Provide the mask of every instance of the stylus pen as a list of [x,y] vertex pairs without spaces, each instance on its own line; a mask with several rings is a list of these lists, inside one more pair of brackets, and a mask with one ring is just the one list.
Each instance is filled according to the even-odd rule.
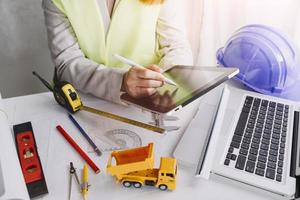
[[[127,64],[131,66],[135,66],[143,68],[145,68],[145,67],[141,65],[136,63],[133,61],[123,57],[117,54],[112,55],[118,60],[125,64]],[[168,84],[176,86],[178,85],[173,81],[164,76],[164,81]]]
[[90,158],[82,149],[72,138],[60,125],[57,125],[56,128],[67,141],[77,152],[88,164],[94,171],[96,174],[100,172],[100,169],[98,167]]
[[78,129],[85,138],[87,140],[94,150],[98,155],[99,156],[103,155],[102,154],[98,147],[96,145],[84,130],[75,119],[71,114],[68,114],[68,116],[73,123]]

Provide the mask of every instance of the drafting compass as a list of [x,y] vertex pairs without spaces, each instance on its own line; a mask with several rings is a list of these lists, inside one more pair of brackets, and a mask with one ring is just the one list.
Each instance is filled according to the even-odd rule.
[[80,184],[78,176],[75,168],[74,167],[72,162],[70,162],[70,167],[69,174],[70,172],[69,185],[69,192],[68,196],[69,198],[67,199],[71,200],[72,184],[72,179],[74,175],[75,177],[75,179],[80,189],[81,189],[80,186]]

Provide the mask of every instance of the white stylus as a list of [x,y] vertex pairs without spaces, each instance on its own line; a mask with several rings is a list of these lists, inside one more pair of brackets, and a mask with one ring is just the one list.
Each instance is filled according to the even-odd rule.
[[[145,68],[145,67],[139,64],[135,63],[135,62],[121,56],[117,54],[112,55],[118,60],[125,64],[127,64],[131,66],[135,66],[143,68]],[[164,76],[164,81],[168,84],[176,86],[178,85],[173,81],[165,77]]]

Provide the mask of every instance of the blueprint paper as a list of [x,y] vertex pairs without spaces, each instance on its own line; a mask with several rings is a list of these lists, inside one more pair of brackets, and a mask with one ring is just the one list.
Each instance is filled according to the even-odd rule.
[[[58,105],[50,93],[42,93],[34,95],[7,99],[5,101],[5,109],[8,115],[10,125],[24,122],[31,121],[35,135],[37,145],[49,192],[49,194],[38,198],[44,200],[63,199],[67,199],[69,187],[69,163],[73,162],[80,180],[81,178],[81,171],[83,167],[84,161],[60,134],[55,127],[60,124],[78,144],[101,169],[100,174],[95,174],[89,167],[89,181],[92,186],[89,189],[88,199],[121,199],[135,199],[142,195],[152,194],[165,195],[159,190],[152,187],[146,187],[142,189],[136,190],[132,188],[125,188],[120,184],[116,184],[115,178],[106,173],[106,164],[111,151],[105,151],[101,157],[97,156],[92,150],[89,144],[70,120],[65,109]],[[120,129],[132,132],[138,136],[141,140],[142,145],[146,145],[151,142],[154,142],[155,162],[155,167],[159,167],[160,157],[170,156],[175,143],[181,135],[177,131],[164,134],[157,133],[133,126],[117,121],[109,119],[88,112],[80,111],[73,115],[73,116],[100,148],[107,148],[116,146],[115,141],[109,139],[105,136],[108,132]],[[81,95],[82,100],[85,105],[147,123],[151,121],[151,115],[147,112],[143,112],[139,109],[132,107],[121,106],[84,95]],[[72,200],[82,199],[78,186],[73,179],[72,188]],[[125,142],[129,148],[133,145],[131,138],[126,136],[117,138],[121,143]],[[178,121],[167,123],[167,125],[180,125],[190,119],[185,117]],[[178,116],[183,115],[179,110]]]

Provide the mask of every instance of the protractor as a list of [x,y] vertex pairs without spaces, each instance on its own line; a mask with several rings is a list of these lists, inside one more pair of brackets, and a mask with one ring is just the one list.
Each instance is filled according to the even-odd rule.
[[115,130],[110,130],[105,133],[104,136],[116,145],[116,146],[113,147],[112,150],[119,149],[124,149],[129,148],[138,147],[142,145],[142,141],[140,136],[136,133],[129,130],[123,129],[113,129]]

